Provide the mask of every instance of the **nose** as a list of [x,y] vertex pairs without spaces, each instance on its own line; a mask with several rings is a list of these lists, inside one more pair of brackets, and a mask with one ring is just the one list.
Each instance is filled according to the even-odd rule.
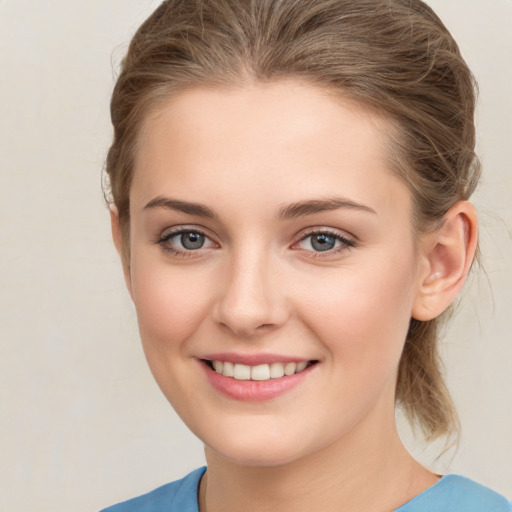
[[283,287],[279,277],[279,271],[268,256],[245,252],[239,255],[230,262],[230,270],[222,279],[222,293],[218,300],[214,309],[214,321],[238,337],[250,338],[273,331],[286,322],[288,315],[288,310]]

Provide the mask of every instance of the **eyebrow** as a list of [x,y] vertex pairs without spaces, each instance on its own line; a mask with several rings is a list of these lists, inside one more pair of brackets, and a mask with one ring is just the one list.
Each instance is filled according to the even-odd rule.
[[333,197],[325,199],[309,200],[295,203],[282,207],[279,211],[277,215],[278,218],[283,220],[301,217],[318,213],[340,209],[351,209],[376,214],[378,213],[372,208],[363,204],[358,203],[343,197]]
[[158,196],[145,205],[144,210],[161,209],[167,209],[177,211],[204,218],[217,219],[218,215],[213,210],[206,206],[199,203],[184,201],[162,196]]
[[[287,205],[280,208],[277,214],[277,219],[284,220],[297,218],[318,213],[340,209],[349,209],[378,214],[373,208],[342,197],[332,197],[325,199],[317,199],[298,202]],[[219,218],[217,214],[210,208],[205,205],[199,203],[180,200],[162,196],[158,196],[145,205],[144,210],[161,209],[167,209],[177,211],[204,218],[215,219]]]

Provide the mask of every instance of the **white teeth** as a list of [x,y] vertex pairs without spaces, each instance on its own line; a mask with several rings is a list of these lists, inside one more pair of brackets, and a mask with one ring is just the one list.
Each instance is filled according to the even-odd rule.
[[223,368],[222,373],[224,376],[230,377],[234,377],[234,367],[233,363],[227,362],[225,362],[221,364],[223,364]]
[[234,367],[234,378],[238,380],[250,380],[251,376],[251,367],[247,365],[239,364],[235,364]]
[[289,376],[294,374],[297,368],[297,367],[296,363],[292,363],[294,362],[290,363],[287,363],[284,367],[284,371],[285,375]]
[[296,370],[296,372],[300,372],[306,368],[308,362],[304,361],[302,362],[297,363]]
[[269,365],[268,364],[265,364],[261,365],[255,366],[251,368],[251,380],[255,380],[262,381],[268,380],[271,378]]
[[263,364],[254,366],[228,362],[218,361],[212,361],[212,365],[215,371],[227,377],[232,377],[238,380],[243,380],[266,381],[266,380],[280,378],[284,376],[289,376],[302,371],[308,366],[308,362],[304,361],[300,362]]
[[284,376],[284,368],[283,364],[279,363],[272,363],[270,366],[270,377],[273,378],[279,378]]

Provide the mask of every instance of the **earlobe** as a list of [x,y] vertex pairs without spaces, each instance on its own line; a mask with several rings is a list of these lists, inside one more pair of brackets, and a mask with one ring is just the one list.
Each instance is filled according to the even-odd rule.
[[118,211],[115,205],[111,205],[110,209],[111,227],[113,242],[121,260],[126,285],[131,297],[132,296],[131,275],[129,261],[129,257],[126,253],[126,245],[123,236],[121,224]]
[[428,321],[438,316],[449,307],[460,293],[470,269],[475,255],[478,237],[478,225],[476,212],[472,204],[467,201],[459,201],[446,214],[440,227],[435,231],[424,236],[421,245],[421,271],[419,275],[418,291],[413,306],[412,317],[421,321]]

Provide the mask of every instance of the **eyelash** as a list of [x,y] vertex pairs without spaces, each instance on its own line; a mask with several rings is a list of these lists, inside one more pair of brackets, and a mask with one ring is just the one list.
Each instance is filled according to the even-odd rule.
[[[311,230],[300,238],[297,242],[293,244],[292,248],[298,245],[314,235],[325,235],[334,239],[335,241],[340,243],[339,247],[323,251],[318,251],[302,249],[297,249],[310,253],[315,258],[327,257],[337,255],[356,246],[356,242],[334,231],[323,228],[317,228]],[[198,234],[211,241],[211,238],[202,230],[195,228],[178,228],[168,232],[156,240],[156,244],[160,245],[163,251],[178,257],[185,257],[198,256],[201,248],[194,250],[178,250],[173,248],[169,243],[171,239],[181,234],[190,233]]]
[[187,233],[191,233],[198,234],[205,237],[206,239],[211,241],[211,238],[203,231],[197,228],[179,228],[165,233],[165,235],[159,237],[155,242],[161,247],[163,251],[177,257],[191,257],[198,256],[200,249],[194,250],[177,250],[172,247],[169,243],[170,240],[175,237]]
[[299,241],[294,244],[295,247],[302,242],[315,235],[326,235],[334,239],[335,241],[340,243],[339,247],[324,251],[314,251],[306,250],[306,252],[311,253],[312,257],[317,258],[330,257],[335,256],[352,248],[356,247],[356,243],[354,240],[342,235],[335,231],[324,228],[312,228],[311,230],[301,237]]

